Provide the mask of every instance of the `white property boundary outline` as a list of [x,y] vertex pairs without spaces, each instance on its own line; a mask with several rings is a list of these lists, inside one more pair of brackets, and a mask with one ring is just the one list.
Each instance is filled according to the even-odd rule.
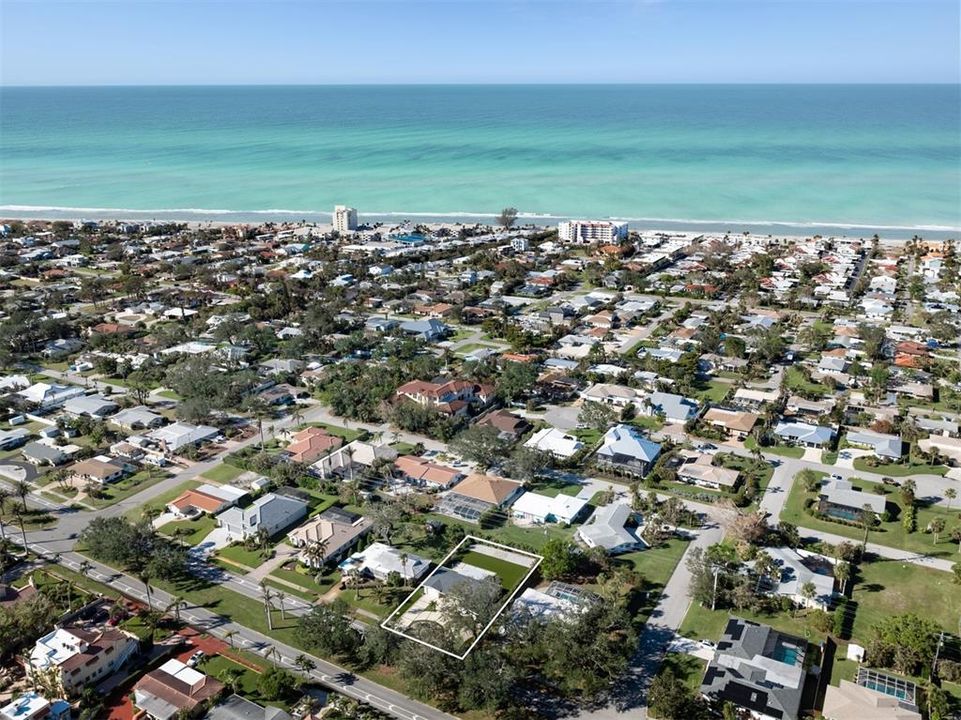
[[[542,556],[489,540],[471,535],[466,535],[448,554],[398,606],[380,625],[384,629],[394,634],[450,656],[459,660],[464,660],[485,635],[537,569],[543,560]],[[439,570],[445,567],[448,561],[469,541],[476,543],[481,543],[496,547],[520,555],[525,555],[536,560],[528,572],[520,581],[492,618],[462,655],[458,655],[450,651],[424,641],[388,625],[399,611],[417,592],[422,590],[427,581]]]

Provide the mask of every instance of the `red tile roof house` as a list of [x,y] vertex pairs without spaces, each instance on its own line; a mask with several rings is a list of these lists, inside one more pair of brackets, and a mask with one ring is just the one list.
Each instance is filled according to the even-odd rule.
[[322,428],[309,427],[292,435],[292,442],[282,453],[283,457],[289,461],[310,464],[327,455],[332,451],[340,448],[343,443],[343,439],[328,432]]
[[410,400],[424,407],[430,408],[447,415],[453,416],[466,415],[472,402],[486,405],[493,397],[493,388],[464,380],[452,380],[440,383],[416,380],[401,385],[395,392],[395,398]]
[[147,717],[153,720],[169,720],[201,714],[225,689],[224,683],[201,672],[189,667],[179,660],[171,659],[155,670],[145,675],[135,684],[133,689],[135,706],[145,712]]
[[410,455],[405,455],[395,459],[394,466],[398,475],[407,482],[418,485],[424,485],[435,488],[446,489],[450,487],[463,477],[463,473],[453,468],[431,462],[423,458]]

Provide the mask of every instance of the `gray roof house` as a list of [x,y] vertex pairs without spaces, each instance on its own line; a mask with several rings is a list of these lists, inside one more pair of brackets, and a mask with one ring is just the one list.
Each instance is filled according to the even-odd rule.
[[868,492],[863,492],[855,489],[849,480],[825,480],[819,493],[819,510],[827,514],[850,520],[858,520],[863,508],[867,505],[875,514],[880,515],[885,511],[886,500],[884,496]]
[[63,404],[63,410],[69,414],[78,417],[85,416],[95,418],[104,418],[119,409],[119,404],[98,394],[92,395],[85,395],[69,399]]
[[308,505],[301,500],[273,493],[269,493],[260,498],[247,508],[231,507],[216,516],[218,526],[223,527],[231,541],[242,540],[258,533],[262,527],[271,537],[307,516]]
[[721,702],[727,701],[750,712],[754,717],[786,720],[798,717],[806,676],[804,662],[807,644],[806,640],[781,633],[768,626],[731,617],[716,648],[714,657],[708,666],[700,690],[703,695]]
[[189,445],[197,445],[215,438],[220,435],[220,431],[215,427],[203,425],[195,425],[179,421],[170,425],[158,428],[148,433],[147,437],[158,443],[167,453],[176,453],[182,448]]
[[429,342],[445,337],[449,331],[449,327],[441,321],[432,318],[428,319],[405,321],[400,324],[400,330],[406,334],[414,336],[418,339]]
[[859,430],[847,432],[846,439],[849,445],[871,449],[876,456],[897,460],[903,455],[903,443],[899,436],[879,433],[868,430]]
[[643,398],[640,404],[640,413],[648,415],[662,415],[669,423],[685,423],[698,415],[699,407],[697,402],[680,395],[661,392],[652,392],[648,397],[646,403]]
[[166,422],[165,417],[152,411],[148,408],[142,405],[122,410],[111,417],[110,422],[126,430],[153,429],[161,426]]
[[67,456],[63,451],[56,447],[36,442],[30,442],[24,446],[21,452],[24,458],[29,462],[37,466],[47,465],[51,465],[55,466],[63,463],[67,460]]
[[780,421],[774,429],[774,434],[788,443],[812,447],[822,447],[829,444],[835,436],[835,430],[830,427],[799,422]]
[[581,526],[576,533],[577,538],[588,547],[601,547],[611,554],[630,551],[636,549],[646,547],[646,543],[638,537],[634,530],[625,526],[629,520],[635,517],[635,513],[628,504],[616,502],[596,509],[590,521]]
[[603,438],[603,442],[596,455],[596,459],[599,464],[630,475],[643,476],[648,473],[661,452],[661,446],[647,439],[636,426],[620,424],[608,429]]
[[211,708],[203,720],[291,720],[292,716],[280,708],[271,706],[264,707],[235,694],[233,694],[220,703]]
[[[760,550],[768,555],[778,568],[779,574],[774,578],[769,578],[772,582],[772,593],[788,598],[798,605],[815,609],[829,610],[833,599],[835,582],[834,577],[829,569],[832,565],[832,561],[826,557],[805,551],[799,551],[789,547],[771,547]],[[811,582],[815,588],[815,596],[810,599],[803,596],[802,587]]]

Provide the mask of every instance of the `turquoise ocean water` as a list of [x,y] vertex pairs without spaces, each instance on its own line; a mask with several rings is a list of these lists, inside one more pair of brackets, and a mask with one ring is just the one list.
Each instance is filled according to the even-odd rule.
[[640,226],[865,234],[876,230],[893,237],[921,230],[925,236],[954,235],[961,226],[961,91],[958,86],[423,86],[0,88],[0,213],[7,216],[140,217],[228,220],[327,218],[335,203],[357,206],[363,219],[476,219],[510,206],[543,218],[578,216],[625,218]]

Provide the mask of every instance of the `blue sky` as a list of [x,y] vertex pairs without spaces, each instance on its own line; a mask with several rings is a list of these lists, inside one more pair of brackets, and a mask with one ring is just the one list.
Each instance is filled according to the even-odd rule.
[[359,83],[658,82],[960,82],[958,0],[570,0],[487,0],[295,2],[251,0],[208,2],[126,0],[122,2],[19,0],[0,0],[0,82],[8,85]]

